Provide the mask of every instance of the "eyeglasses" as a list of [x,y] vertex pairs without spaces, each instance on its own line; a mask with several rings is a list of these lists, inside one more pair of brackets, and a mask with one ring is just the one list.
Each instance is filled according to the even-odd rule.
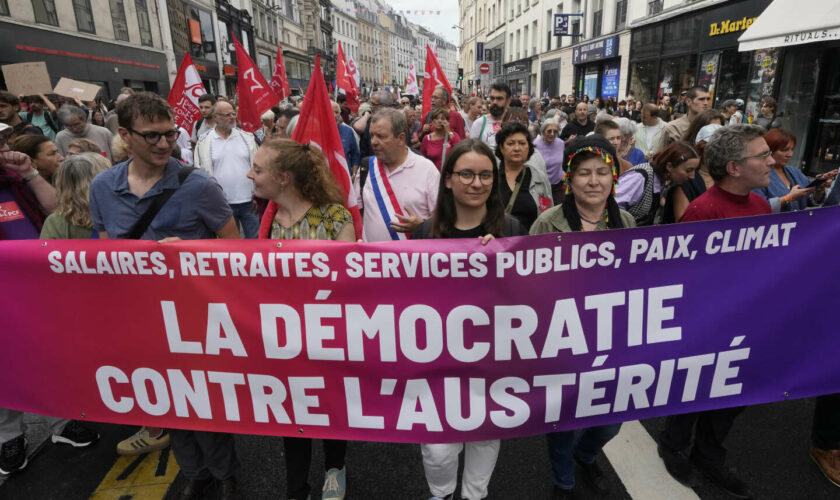
[[162,135],[168,143],[173,143],[176,141],[179,131],[175,129],[162,133],[158,132],[139,132],[131,128],[127,128],[128,131],[144,138],[145,142],[150,145],[157,145]]
[[769,150],[766,151],[757,155],[743,157],[739,160],[742,161],[750,159],[757,159],[762,160],[767,158],[771,156],[772,152]]
[[213,113],[217,116],[227,118],[231,118],[235,116],[236,114],[232,112],[228,112],[230,113]]
[[456,175],[460,178],[461,183],[467,185],[472,184],[476,176],[479,178],[480,183],[484,185],[488,185],[492,184],[493,180],[493,173],[489,171],[483,171],[479,173],[474,172],[469,170],[460,170],[462,171],[453,172],[452,175]]

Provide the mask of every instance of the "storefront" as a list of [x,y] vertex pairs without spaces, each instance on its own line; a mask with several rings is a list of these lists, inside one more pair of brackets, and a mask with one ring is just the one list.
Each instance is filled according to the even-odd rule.
[[724,99],[742,98],[747,104],[746,113],[755,113],[761,96],[774,94],[779,55],[776,50],[738,52],[738,38],[767,6],[771,0],[747,0],[742,2],[727,3],[723,6],[701,11],[691,10],[682,15],[659,21],[655,18],[635,25],[632,31],[630,70],[628,85],[637,98],[645,102],[657,102],[666,94],[678,95],[682,91],[696,85],[708,87],[713,97],[713,107],[719,108]]
[[552,60],[541,62],[541,83],[540,94],[541,96],[546,94],[552,97],[560,95],[560,79],[561,59],[557,58]]
[[504,65],[502,80],[506,82],[510,88],[512,95],[527,94],[531,94],[530,81],[531,58],[526,58]]
[[[802,168],[808,176],[840,168],[840,6],[830,5],[818,11],[800,11],[797,16],[789,16],[799,8],[797,0],[775,0],[739,38],[740,49],[753,54],[750,83],[750,93],[756,85],[760,96],[775,84],[779,91],[771,93],[777,100],[777,113],[781,118],[783,127],[792,131],[798,137],[791,164]],[[759,61],[759,53],[768,55]]]
[[573,47],[572,56],[575,74],[575,91],[578,97],[588,96],[593,101],[596,97],[617,99],[620,75],[619,35],[612,36]]

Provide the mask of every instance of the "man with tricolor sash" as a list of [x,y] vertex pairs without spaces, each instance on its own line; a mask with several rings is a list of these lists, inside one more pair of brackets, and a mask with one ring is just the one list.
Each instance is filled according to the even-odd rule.
[[405,141],[408,128],[404,113],[398,110],[385,108],[372,115],[370,127],[371,145],[374,155],[368,160],[366,173],[356,177],[356,191],[359,195],[358,204],[363,211],[364,225],[363,239],[368,242],[377,241],[406,240],[410,232],[431,215],[436,203],[440,174],[432,162],[410,151]]

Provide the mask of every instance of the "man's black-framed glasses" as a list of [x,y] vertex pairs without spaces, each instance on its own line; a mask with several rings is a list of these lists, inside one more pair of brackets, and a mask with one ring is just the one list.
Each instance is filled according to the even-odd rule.
[[127,127],[127,130],[132,133],[143,137],[146,143],[150,145],[157,145],[162,135],[168,143],[174,143],[179,135],[179,130],[175,129],[162,133],[158,132],[140,132]]

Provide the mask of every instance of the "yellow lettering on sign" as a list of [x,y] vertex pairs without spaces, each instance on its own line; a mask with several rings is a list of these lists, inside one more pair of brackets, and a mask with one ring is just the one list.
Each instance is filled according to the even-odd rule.
[[757,18],[758,17],[748,18],[744,17],[740,20],[723,20],[718,23],[710,23],[709,37],[733,33],[745,30],[750,27]]
[[710,31],[709,36],[716,36],[719,32],[718,24],[716,23],[712,23],[710,26]]

